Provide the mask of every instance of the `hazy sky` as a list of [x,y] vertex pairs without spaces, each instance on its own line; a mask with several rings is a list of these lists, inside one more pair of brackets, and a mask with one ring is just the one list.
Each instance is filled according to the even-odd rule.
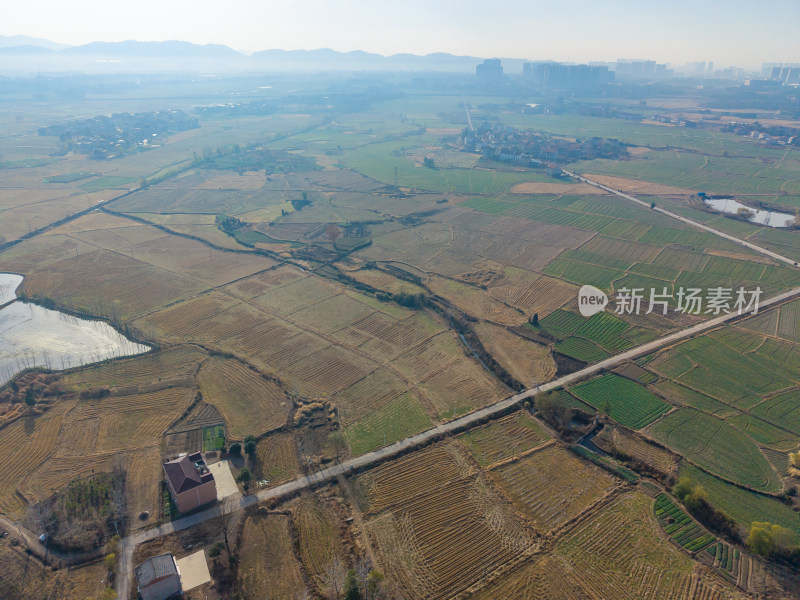
[[678,64],[695,60],[714,60],[717,65],[757,66],[763,61],[800,62],[800,0],[427,0],[136,0],[2,0],[0,8],[0,35],[24,34],[69,44],[103,41],[180,39],[198,43],[223,43],[239,50],[331,48],[342,51],[359,49],[384,54],[407,52],[419,54],[441,51],[461,54],[578,61],[647,58]]

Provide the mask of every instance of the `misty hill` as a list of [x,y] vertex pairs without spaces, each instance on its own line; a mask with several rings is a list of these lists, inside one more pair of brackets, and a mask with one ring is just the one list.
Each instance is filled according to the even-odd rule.
[[[224,45],[213,44],[201,45],[183,41],[144,42],[131,40],[122,42],[94,42],[83,45],[64,48],[49,52],[44,44],[58,45],[43,39],[42,43],[0,44],[0,72],[17,73],[34,71],[43,72],[76,71],[91,72],[270,72],[293,71],[428,71],[472,72],[483,58],[439,53],[425,55],[399,54],[388,56],[361,51],[341,52],[330,49],[298,50],[284,50],[274,49],[257,52],[249,56]],[[522,59],[503,59],[503,63],[509,72],[521,70]],[[1,40],[14,40],[23,36],[10,36]],[[15,61],[4,60],[13,56]]]
[[61,50],[69,47],[69,45],[59,43],[44,39],[21,35],[16,35],[8,36],[0,35],[0,48],[25,46],[28,47],[36,47],[45,48],[51,50]]
[[71,47],[63,50],[62,55],[73,55],[107,57],[158,57],[209,58],[243,58],[244,55],[226,46],[214,44],[200,45],[182,41],[145,42],[130,40],[121,42],[94,42],[84,45]]

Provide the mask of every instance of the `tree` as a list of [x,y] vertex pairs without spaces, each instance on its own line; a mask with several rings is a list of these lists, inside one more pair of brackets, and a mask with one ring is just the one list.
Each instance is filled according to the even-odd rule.
[[362,600],[359,588],[359,583],[355,569],[350,569],[346,574],[344,586],[344,596],[345,600]]
[[656,204],[653,200],[650,204],[650,208],[653,209],[655,208]]
[[681,477],[678,482],[673,488],[673,492],[675,496],[679,499],[683,501],[691,492],[694,486],[693,482],[687,477]]
[[252,479],[252,476],[249,470],[245,467],[241,469],[235,480],[243,484],[245,491],[249,488],[249,484]]
[[104,565],[108,571],[113,571],[116,566],[117,562],[116,553],[109,553],[104,559]]
[[692,491],[684,497],[684,502],[686,506],[690,511],[695,512],[703,506],[708,503],[708,496],[704,488],[698,485],[693,487]]
[[225,546],[222,542],[218,542],[213,545],[209,551],[209,557],[213,559],[217,562],[219,557],[225,548]]
[[237,442],[238,443],[233,443],[230,447],[230,454],[237,456],[241,456],[242,448],[241,444]]
[[434,169],[435,167],[434,159],[430,157],[425,157],[423,160],[423,165],[424,167]]
[[356,564],[355,572],[359,582],[361,583],[362,589],[362,598],[367,599],[367,592],[368,578],[372,568],[371,560],[367,556],[362,556]]
[[535,397],[534,402],[536,410],[540,412],[545,420],[556,428],[566,428],[572,416],[572,409],[557,400],[555,395],[551,392],[543,394],[539,394]]
[[367,579],[367,598],[364,600],[372,600],[378,598],[382,590],[384,577],[380,572],[373,570],[370,573]]
[[252,460],[255,456],[256,452],[256,438],[252,435],[248,435],[244,441],[244,451]]
[[340,600],[344,581],[346,573],[344,564],[342,560],[337,554],[333,554],[323,569],[321,578],[324,585],[329,589],[330,595],[333,600]]
[[532,317],[530,322],[533,326],[538,327],[539,323],[539,317],[538,313],[534,313]]
[[771,556],[777,552],[785,551],[790,548],[792,536],[791,532],[787,529],[777,525],[766,522],[756,522],[751,523],[751,528],[747,540],[747,546],[755,553],[767,557]]
[[30,407],[34,406],[36,402],[35,398],[35,394],[32,387],[29,386],[26,391],[25,398],[25,404]]
[[791,466],[795,468],[800,469],[800,451],[796,452],[789,452],[789,459]]

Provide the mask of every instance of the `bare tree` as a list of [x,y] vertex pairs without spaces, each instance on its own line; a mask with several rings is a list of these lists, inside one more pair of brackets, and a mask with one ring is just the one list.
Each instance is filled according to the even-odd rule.
[[332,600],[340,600],[346,573],[346,568],[341,558],[336,554],[333,553],[323,569],[321,578],[323,583],[329,590]]
[[346,439],[344,435],[341,431],[335,431],[328,435],[328,440],[332,447],[336,455],[336,460],[339,461],[340,455],[347,447],[347,443]]
[[110,500],[114,513],[113,513],[117,535],[124,535],[125,527],[125,519],[127,512],[127,472],[120,460],[114,464],[112,471],[113,475],[113,484],[110,496]]
[[223,536],[225,547],[229,557],[232,556],[229,539],[229,535],[235,531],[239,516],[238,505],[238,498],[235,496],[228,496],[220,505],[219,529]]
[[363,599],[367,599],[368,583],[368,579],[369,575],[372,570],[372,563],[368,556],[361,556],[356,565],[355,572],[363,590],[361,595]]

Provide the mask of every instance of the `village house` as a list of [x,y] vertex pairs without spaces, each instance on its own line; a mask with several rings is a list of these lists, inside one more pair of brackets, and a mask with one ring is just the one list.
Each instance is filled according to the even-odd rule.
[[135,572],[139,595],[142,600],[165,600],[182,597],[180,577],[175,560],[172,554],[167,553],[150,558],[136,567]]
[[196,452],[165,463],[163,466],[169,491],[180,513],[184,513],[216,500],[217,496],[216,484],[212,473],[209,472],[200,452]]

